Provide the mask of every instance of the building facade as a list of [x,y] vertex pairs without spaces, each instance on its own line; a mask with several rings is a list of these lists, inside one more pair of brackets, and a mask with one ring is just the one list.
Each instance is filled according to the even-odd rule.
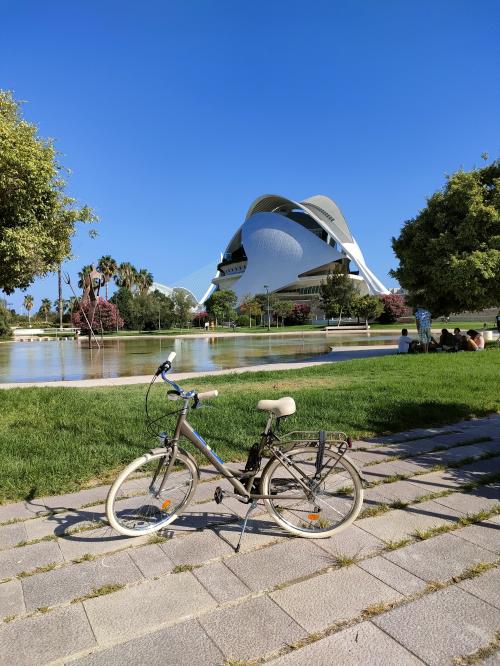
[[248,294],[263,293],[267,289],[282,298],[306,303],[319,294],[320,285],[326,278],[328,272],[342,267],[356,283],[361,294],[383,295],[389,293],[386,288],[367,266],[362,253],[337,205],[328,197],[320,195],[298,202],[275,195],[264,195],[255,200],[248,212],[244,222],[231,239],[217,268],[217,275],[212,281],[216,288],[233,290],[240,299]]

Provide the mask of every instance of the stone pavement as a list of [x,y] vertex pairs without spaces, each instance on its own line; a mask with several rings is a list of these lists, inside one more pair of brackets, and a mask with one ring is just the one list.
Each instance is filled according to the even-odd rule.
[[123,538],[103,523],[107,487],[97,487],[66,495],[0,506],[0,664],[29,665],[51,664],[106,665],[150,664],[195,666],[267,663],[276,666],[365,664],[398,665],[470,663],[500,664],[500,572],[500,414],[486,418],[356,443],[351,454],[369,483],[362,513],[354,525],[330,539],[310,540],[290,537],[270,520],[263,507],[253,515],[239,555],[234,552],[245,507],[233,498],[218,505],[212,500],[215,486],[222,483],[205,468],[193,503],[162,538]]

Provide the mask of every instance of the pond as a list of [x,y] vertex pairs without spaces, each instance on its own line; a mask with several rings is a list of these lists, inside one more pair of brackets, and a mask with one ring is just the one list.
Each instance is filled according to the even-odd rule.
[[299,334],[292,336],[275,334],[260,336],[208,337],[192,338],[155,337],[138,339],[120,338],[105,338],[103,348],[89,350],[85,341],[61,340],[22,342],[8,342],[0,344],[0,383],[69,380],[142,375],[151,375],[172,350],[176,351],[175,372],[207,371],[271,363],[300,361],[328,353],[331,347],[340,345],[393,344],[396,338],[392,335],[373,335],[362,333],[327,336],[323,333],[312,335]]

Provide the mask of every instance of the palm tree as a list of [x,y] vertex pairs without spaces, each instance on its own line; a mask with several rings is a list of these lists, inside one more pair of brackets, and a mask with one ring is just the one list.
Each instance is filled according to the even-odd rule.
[[129,262],[124,262],[119,265],[118,269],[118,273],[116,279],[117,286],[132,290],[136,284],[137,272],[136,268]]
[[84,281],[85,277],[91,273],[93,269],[92,265],[87,265],[82,268],[82,269],[78,274],[78,287],[81,289],[85,288],[84,287]]
[[137,272],[136,279],[136,283],[138,287],[140,294],[142,295],[146,294],[153,283],[153,274],[146,269],[141,269]]
[[33,307],[34,303],[34,299],[32,295],[27,294],[24,298],[23,303],[23,305],[28,314],[29,321],[29,325],[31,325],[31,311]]
[[46,298],[45,298],[43,299],[42,299],[39,312],[45,317],[45,323],[47,323],[48,317],[51,311],[52,304],[50,299]]
[[118,269],[118,265],[116,261],[109,255],[105,255],[100,258],[97,268],[102,274],[104,278],[105,290],[105,296],[107,302],[108,300],[108,283],[116,276]]

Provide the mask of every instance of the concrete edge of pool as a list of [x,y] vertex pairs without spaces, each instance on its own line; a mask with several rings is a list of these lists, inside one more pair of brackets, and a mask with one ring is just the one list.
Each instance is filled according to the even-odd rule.
[[[340,346],[331,352],[314,358],[314,360],[293,362],[287,362],[239,367],[219,370],[197,371],[170,374],[173,380],[180,381],[190,378],[242,373],[249,372],[272,371],[298,369],[333,362],[393,354],[398,347],[394,345],[386,345],[372,346]],[[85,388],[118,386],[148,383],[151,379],[152,374],[146,375],[113,377],[89,379],[30,382],[14,382],[0,383],[0,389],[47,387]]]

